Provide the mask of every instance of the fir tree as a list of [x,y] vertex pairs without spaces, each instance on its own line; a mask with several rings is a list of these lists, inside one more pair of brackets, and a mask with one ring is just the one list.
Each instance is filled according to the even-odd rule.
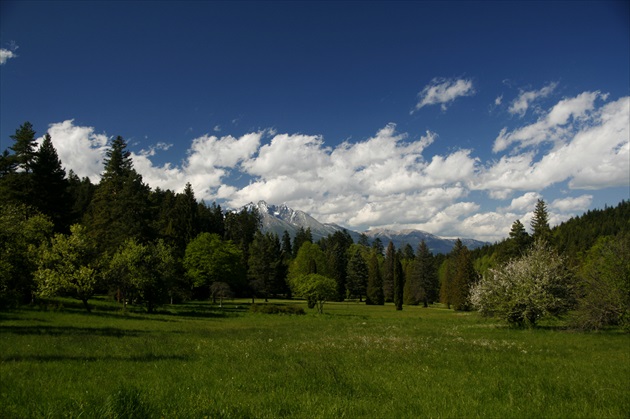
[[392,241],[390,241],[387,248],[385,255],[383,270],[383,289],[384,297],[386,302],[390,302],[394,300],[394,278],[395,266],[396,250]]

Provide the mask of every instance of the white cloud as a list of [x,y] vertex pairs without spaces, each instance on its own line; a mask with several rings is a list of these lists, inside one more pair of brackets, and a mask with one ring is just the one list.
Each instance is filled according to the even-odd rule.
[[462,79],[453,79],[435,78],[418,93],[419,100],[411,114],[425,106],[430,105],[440,104],[442,110],[446,110],[448,104],[452,102],[459,97],[470,96],[475,93],[472,80]]
[[496,97],[494,103],[495,106],[498,106],[502,104],[503,99],[503,95],[499,95],[501,96]]
[[607,96],[597,92],[585,92],[573,98],[566,99],[559,102],[548,112],[541,117],[537,122],[520,128],[511,132],[504,128],[495,140],[493,148],[493,152],[497,153],[505,150],[515,143],[519,148],[534,146],[547,142],[554,143],[567,140],[574,134],[572,128],[578,125],[577,123],[589,117],[589,113],[595,108],[595,101],[598,99],[606,100]]
[[12,58],[16,58],[17,56],[14,51],[7,49],[1,48],[0,51],[0,65],[5,65],[8,60]]
[[527,91],[522,91],[517,98],[513,101],[508,109],[509,114],[515,114],[523,117],[529,108],[531,103],[541,98],[544,98],[548,96],[554,91],[558,84],[554,82],[547,85],[539,90]]
[[[470,150],[458,149],[438,155],[427,154],[427,148],[439,138],[431,131],[415,137],[403,132],[396,132],[396,124],[388,124],[369,138],[355,142],[347,141],[334,147],[329,147],[320,135],[278,134],[270,130],[251,133],[239,137],[206,135],[192,139],[186,156],[182,162],[157,164],[161,152],[169,148],[171,144],[159,143],[133,154],[134,165],[149,185],[181,191],[187,182],[192,183],[197,199],[220,200],[223,207],[236,207],[263,199],[272,204],[284,203],[307,212],[322,222],[332,222],[358,230],[371,227],[419,228],[440,235],[496,240],[506,236],[513,222],[519,218],[526,226],[537,200],[545,188],[561,182],[570,189],[597,189],[610,186],[629,185],[629,143],[630,97],[600,105],[596,100],[606,101],[608,97],[597,92],[586,92],[575,97],[562,100],[541,115],[535,123],[504,131],[499,135],[506,139],[501,156],[492,161],[483,161]],[[71,120],[50,126],[50,132],[63,163],[81,176],[88,176],[96,182],[101,171],[108,138],[103,134],[96,134],[94,128],[75,126]],[[588,207],[592,201],[592,195],[559,198],[549,204],[551,222],[556,223]],[[482,209],[471,191],[482,191],[490,197],[502,201],[492,210]],[[549,143],[551,147],[529,147]]]
[[68,120],[58,123],[54,123],[49,126],[48,132],[55,148],[62,163],[67,170],[72,169],[80,178],[87,177],[94,183],[98,182],[103,168],[106,150],[107,150],[108,138],[105,134],[96,134],[94,127],[83,127],[74,125],[74,120]]
[[554,200],[549,206],[550,209],[555,209],[559,211],[564,213],[569,212],[580,212],[584,211],[589,208],[592,201],[593,197],[592,195],[582,195],[578,197],[570,197],[559,199]]

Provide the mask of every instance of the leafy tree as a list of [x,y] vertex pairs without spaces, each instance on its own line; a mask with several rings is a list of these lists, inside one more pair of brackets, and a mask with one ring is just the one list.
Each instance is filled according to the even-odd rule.
[[542,240],[537,240],[529,250],[521,257],[510,261],[496,269],[490,269],[489,274],[472,286],[471,295],[471,303],[484,315],[498,317],[512,325],[534,327],[540,319],[549,316],[560,316],[575,306],[575,284],[572,272],[566,267],[566,260]]
[[531,222],[532,234],[532,240],[536,241],[541,239],[548,242],[551,238],[551,231],[549,225],[549,219],[546,204],[543,199],[538,199]]
[[33,278],[33,274],[37,268],[37,252],[31,251],[37,249],[50,238],[53,230],[53,223],[49,218],[39,213],[31,207],[21,204],[17,205],[11,204],[0,204],[0,307],[14,306],[18,304],[31,301],[37,288]]
[[168,301],[169,291],[173,283],[176,270],[176,262],[172,248],[161,239],[155,243],[143,244],[139,243],[134,239],[128,239],[111,259],[110,264],[111,274],[116,275],[120,285],[119,289],[125,290],[125,297],[132,297],[144,303],[149,313],[153,313],[157,306]]
[[56,234],[50,245],[43,245],[39,251],[38,269],[35,273],[35,278],[38,288],[38,294],[42,297],[48,297],[63,293],[69,294],[81,301],[88,312],[92,311],[87,301],[94,295],[97,284],[97,272],[95,264],[97,258],[96,243],[87,234],[83,226],[76,224],[70,227],[71,235]]
[[232,291],[228,283],[222,282],[214,282],[210,288],[211,295],[214,302],[216,302],[216,299],[219,299],[219,307],[222,307],[222,303],[224,299],[231,298],[233,295]]
[[386,250],[383,268],[383,290],[385,301],[389,302],[393,301],[394,297],[394,279],[395,265],[396,251],[394,245],[392,241],[390,241]]
[[292,248],[293,246],[293,257],[295,258],[298,252],[302,246],[305,242],[313,243],[312,233],[310,227],[305,230],[303,227],[300,227],[296,233],[294,238]]
[[594,330],[602,329],[607,326],[621,325],[626,331],[630,332],[630,233],[625,233],[614,236],[605,236],[600,238],[587,254],[579,273],[582,283],[582,293],[574,320],[575,325],[581,329]]
[[244,281],[246,274],[242,261],[242,253],[240,249],[230,241],[222,241],[218,235],[209,233],[202,233],[191,241],[187,246],[184,259],[184,265],[188,276],[196,287],[206,286],[209,288],[215,282],[226,282],[233,288],[240,286]]
[[393,298],[396,310],[402,310],[403,300],[404,276],[402,264],[397,254],[394,261],[394,270],[393,281],[394,283]]
[[349,297],[358,297],[360,302],[363,302],[362,298],[366,293],[367,284],[369,273],[369,269],[365,257],[367,247],[360,245],[353,245],[349,250],[350,256],[347,269],[347,292]]
[[366,304],[371,305],[384,305],[385,300],[383,290],[383,283],[378,255],[377,254],[377,250],[373,249],[371,253],[368,265],[368,279],[366,295]]
[[323,307],[325,302],[336,298],[337,294],[337,284],[334,279],[315,273],[313,274],[301,275],[292,277],[290,281],[291,288],[294,295],[304,298],[315,303],[312,305],[317,308],[318,313],[323,314]]

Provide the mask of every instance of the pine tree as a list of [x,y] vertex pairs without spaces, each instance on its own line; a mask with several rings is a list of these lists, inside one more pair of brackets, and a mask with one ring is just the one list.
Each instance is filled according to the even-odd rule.
[[471,309],[470,298],[470,287],[476,282],[477,276],[473,266],[471,254],[467,247],[462,245],[460,241],[460,247],[454,255],[454,276],[452,282],[453,286],[451,300],[455,310],[463,311],[467,311]]
[[425,242],[423,240],[418,247],[417,254],[410,269],[409,279],[405,284],[405,303],[411,305],[415,305],[422,301],[425,308],[428,304],[436,301],[439,287],[438,280],[433,261],[433,256]]
[[36,147],[35,132],[31,123],[29,122],[25,122],[16,130],[15,134],[9,137],[16,142],[10,148],[14,153],[15,163],[18,170],[28,173],[31,171],[33,162],[34,162],[36,151]]
[[532,234],[532,240],[536,241],[540,239],[548,242],[551,238],[551,231],[549,225],[548,213],[547,208],[545,203],[542,199],[538,199],[531,222]]

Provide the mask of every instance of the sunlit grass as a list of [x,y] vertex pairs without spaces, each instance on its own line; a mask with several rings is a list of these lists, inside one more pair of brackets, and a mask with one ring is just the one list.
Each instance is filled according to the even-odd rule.
[[590,335],[551,327],[532,330],[513,330],[472,313],[457,313],[441,308],[405,307],[401,313],[391,305],[382,307],[353,303],[326,303],[324,315],[316,315],[303,303],[307,316],[247,313],[249,300],[239,300],[218,308],[202,302],[164,308],[160,314],[150,315],[130,310],[123,314],[116,306],[100,300],[90,316],[66,301],[60,312],[32,308],[0,314],[0,416],[7,417],[446,417],[628,417],[630,410],[630,336],[612,331]]

